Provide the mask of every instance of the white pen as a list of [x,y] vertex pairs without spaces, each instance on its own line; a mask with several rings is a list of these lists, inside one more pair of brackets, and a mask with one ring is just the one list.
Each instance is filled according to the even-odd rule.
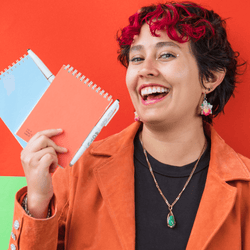
[[100,132],[103,127],[106,126],[113,117],[118,110],[119,108],[119,100],[115,100],[114,102],[108,109],[101,118],[96,125],[89,134],[71,161],[69,165],[72,166],[76,163],[76,162],[81,156],[84,152],[91,144],[95,139]]
[[54,80],[55,77],[46,66],[36,54],[30,49],[27,50],[27,51],[29,55],[36,64],[41,71],[50,83]]

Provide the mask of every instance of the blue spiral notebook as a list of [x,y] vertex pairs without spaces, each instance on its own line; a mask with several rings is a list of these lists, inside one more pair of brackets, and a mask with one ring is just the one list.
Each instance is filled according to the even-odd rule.
[[41,71],[37,65],[29,55],[24,55],[20,60],[13,64],[3,71],[0,72],[0,117],[24,149],[27,143],[23,140],[14,134],[32,110],[33,108],[42,96],[48,87],[49,87],[50,83]]

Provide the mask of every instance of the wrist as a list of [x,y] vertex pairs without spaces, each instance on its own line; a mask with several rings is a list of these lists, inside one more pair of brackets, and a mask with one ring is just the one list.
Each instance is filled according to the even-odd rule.
[[42,204],[46,206],[40,206],[42,205],[31,207],[33,206],[28,206],[28,198],[27,194],[26,194],[22,202],[22,206],[28,216],[29,215],[30,217],[39,218],[49,218],[51,216],[50,201],[48,204],[44,203]]

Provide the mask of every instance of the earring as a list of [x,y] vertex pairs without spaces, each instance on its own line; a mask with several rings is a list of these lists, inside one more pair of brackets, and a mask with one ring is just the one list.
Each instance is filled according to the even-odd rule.
[[140,118],[136,111],[134,113],[134,120],[136,121],[140,121]]
[[201,115],[203,115],[207,116],[211,114],[212,114],[212,109],[213,105],[211,105],[211,104],[207,102],[206,93],[205,93],[203,102],[200,107],[201,107]]

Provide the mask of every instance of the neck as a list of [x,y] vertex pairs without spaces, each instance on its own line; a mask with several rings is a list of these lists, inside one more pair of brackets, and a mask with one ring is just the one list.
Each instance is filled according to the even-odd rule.
[[192,123],[186,124],[174,124],[166,126],[161,127],[150,124],[143,124],[141,135],[141,139],[143,143],[144,147],[149,154],[159,161],[166,164],[177,166],[182,166],[193,162],[198,159],[201,152],[206,141],[206,139],[203,128],[203,124],[201,118],[197,121]]

